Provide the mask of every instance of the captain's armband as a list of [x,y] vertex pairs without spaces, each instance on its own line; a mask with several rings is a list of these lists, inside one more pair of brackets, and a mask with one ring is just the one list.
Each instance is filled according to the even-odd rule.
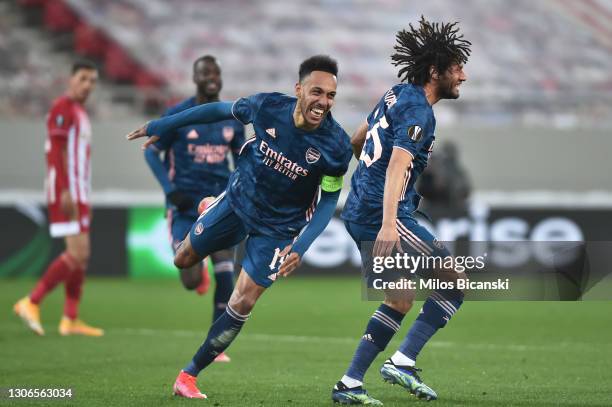
[[323,175],[321,182],[321,189],[326,192],[335,192],[341,190],[343,183],[343,176],[338,176],[338,177]]

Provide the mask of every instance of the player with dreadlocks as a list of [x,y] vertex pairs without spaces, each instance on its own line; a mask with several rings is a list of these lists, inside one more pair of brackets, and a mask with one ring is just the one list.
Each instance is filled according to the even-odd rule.
[[[417,28],[410,24],[409,29],[397,32],[397,42],[392,59],[394,65],[400,67],[398,75],[402,81],[384,94],[367,119],[355,133],[351,141],[355,156],[359,158],[359,164],[352,178],[351,190],[342,214],[348,232],[361,249],[362,265],[369,288],[377,288],[373,278],[381,275],[371,274],[373,259],[391,255],[396,250],[410,256],[450,256],[449,251],[413,218],[421,198],[415,190],[416,180],[425,168],[434,143],[435,120],[432,106],[442,99],[458,99],[460,85],[467,79],[462,69],[470,54],[470,43],[459,34],[457,23],[430,23],[422,17]],[[463,293],[455,289],[433,291],[398,349],[383,365],[380,372],[385,381],[400,385],[419,398],[429,400],[437,399],[437,394],[419,378],[415,365],[418,354],[431,337],[448,322],[462,304]],[[385,349],[413,304],[414,291],[405,290],[400,293],[385,291],[385,300],[374,313],[369,321],[348,369],[332,391],[332,399],[343,404],[383,405],[380,401],[370,397],[362,386],[365,373],[379,353]],[[446,278],[463,278],[450,270],[420,270],[415,271],[421,275],[446,272]],[[394,280],[402,275],[393,275]]]

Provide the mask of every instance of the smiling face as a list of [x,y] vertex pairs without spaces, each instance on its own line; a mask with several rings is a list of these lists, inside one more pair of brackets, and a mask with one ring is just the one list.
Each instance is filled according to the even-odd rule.
[[95,88],[97,82],[98,76],[97,70],[85,68],[81,68],[74,72],[70,78],[68,93],[72,98],[82,104],[84,104]]
[[204,96],[208,99],[218,99],[222,87],[221,70],[219,65],[211,59],[201,59],[195,64],[193,74],[193,81],[196,85],[199,94]]
[[462,64],[453,64],[445,73],[439,76],[438,85],[438,94],[441,99],[457,99],[460,95],[459,88],[463,82],[467,80],[467,76],[464,72]]
[[296,117],[296,126],[308,129],[314,129],[319,127],[333,106],[336,94],[337,82],[336,76],[330,73],[321,71],[313,71],[296,84],[295,89],[296,95],[298,99],[297,103],[296,112],[302,117]]

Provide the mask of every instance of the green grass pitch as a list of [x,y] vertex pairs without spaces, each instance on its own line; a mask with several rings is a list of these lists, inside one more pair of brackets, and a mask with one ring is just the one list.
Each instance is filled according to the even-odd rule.
[[[182,289],[178,281],[136,281],[92,278],[87,281],[81,313],[83,320],[107,329],[104,338],[60,337],[57,332],[64,290],[59,288],[43,302],[42,317],[47,336],[40,338],[26,330],[19,319],[12,315],[12,304],[32,287],[33,280],[0,280],[0,388],[16,387],[25,388],[73,387],[75,397],[69,401],[14,401],[14,405],[152,406],[163,405],[260,406],[330,406],[330,389],[345,370],[367,321],[378,304],[361,300],[359,283],[357,279],[292,277],[278,282],[262,297],[251,318],[228,352],[234,361],[228,364],[214,364],[199,377],[200,388],[210,397],[204,401],[179,399],[171,396],[171,387],[177,373],[189,360],[205,336],[211,317],[211,295],[199,297]],[[448,325],[436,335],[420,356],[418,364],[424,370],[422,376],[440,395],[434,406],[612,406],[612,302],[467,302]],[[384,384],[377,373],[380,365],[396,348],[418,311],[420,304],[416,304],[388,349],[376,361],[366,377],[366,389],[387,406],[415,406],[423,404],[398,387]],[[0,400],[0,406],[12,404],[5,398]]]

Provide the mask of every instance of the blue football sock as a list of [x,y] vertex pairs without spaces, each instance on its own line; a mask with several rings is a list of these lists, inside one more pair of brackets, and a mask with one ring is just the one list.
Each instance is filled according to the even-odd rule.
[[463,301],[463,293],[458,290],[439,290],[433,292],[426,300],[418,317],[412,326],[399,348],[399,352],[403,354],[414,361],[424,346],[439,329],[444,327],[451,317],[460,307]]
[[378,354],[385,349],[391,339],[399,328],[404,315],[401,313],[382,303],[370,320],[355,353],[350,366],[345,375],[361,382],[366,372]]
[[234,286],[233,271],[234,266],[232,261],[223,261],[218,263],[214,263],[215,277],[216,285],[214,295],[214,302],[213,317],[212,321],[216,321],[224,312],[233,291]]
[[205,341],[197,351],[189,365],[182,370],[193,376],[197,376],[199,372],[212,363],[216,356],[224,351],[231,343],[235,338],[250,315],[241,315],[237,313],[228,305],[224,313],[214,322],[209,330],[208,335]]

